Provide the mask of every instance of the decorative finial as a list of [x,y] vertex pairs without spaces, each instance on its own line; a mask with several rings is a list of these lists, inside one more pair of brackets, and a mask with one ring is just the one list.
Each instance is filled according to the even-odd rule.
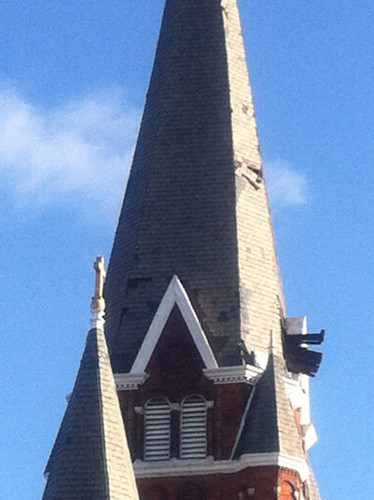
[[104,257],[99,256],[94,263],[94,268],[96,273],[95,282],[95,290],[94,295],[91,302],[91,328],[96,328],[103,329],[105,321],[104,319],[105,307],[105,301],[103,297],[103,290],[104,282],[106,274],[104,264]]

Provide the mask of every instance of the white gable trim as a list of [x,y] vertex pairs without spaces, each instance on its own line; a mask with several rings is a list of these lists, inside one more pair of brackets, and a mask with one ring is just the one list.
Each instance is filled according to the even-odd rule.
[[180,311],[206,367],[210,369],[219,367],[212,351],[187,294],[177,276],[174,276],[171,281],[163,297],[147,333],[130,372],[132,374],[144,373],[154,350],[156,346],[174,305],[177,305]]

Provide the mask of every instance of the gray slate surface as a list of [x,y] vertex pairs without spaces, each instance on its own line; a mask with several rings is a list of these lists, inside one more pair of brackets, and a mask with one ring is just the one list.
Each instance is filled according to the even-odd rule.
[[101,330],[92,329],[88,334],[84,352],[74,387],[45,471],[48,478],[42,500],[138,500],[136,487],[116,391],[104,334]]
[[299,434],[293,412],[285,390],[283,379],[284,371],[284,361],[271,353],[269,358],[268,365],[264,374],[255,387],[255,392],[235,452],[234,457],[238,458],[245,454],[280,452],[295,457],[306,459],[302,446],[302,440]]
[[247,338],[249,348],[261,348],[269,343],[270,330],[279,327],[279,312],[281,293],[269,211],[264,183],[255,189],[245,178],[234,174],[239,162],[254,165],[261,171],[257,134],[236,0],[167,0],[147,99],[131,172],[112,250],[105,287],[106,311],[106,332],[115,373],[129,371],[159,304],[173,275],[178,276],[187,292],[220,365],[240,365],[237,345],[241,338]]

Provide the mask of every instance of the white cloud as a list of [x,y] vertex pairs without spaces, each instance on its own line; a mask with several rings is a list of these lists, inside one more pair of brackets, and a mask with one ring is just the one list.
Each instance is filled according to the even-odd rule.
[[308,182],[306,176],[305,176],[289,166],[287,163],[281,160],[270,162],[266,162],[265,167],[267,184],[268,188],[270,201],[273,206],[284,207],[302,205],[304,205],[308,202],[309,198]]
[[[93,215],[114,222],[119,209],[129,170],[141,112],[129,103],[120,89],[109,89],[61,105],[52,109],[45,109],[27,101],[20,93],[0,86],[0,161],[1,189],[21,211],[53,205],[69,206],[82,216]],[[273,206],[303,205],[308,201],[308,190],[307,179],[282,160],[266,163],[266,177],[269,190],[269,196]]]
[[111,89],[69,102],[53,109],[42,109],[29,102],[20,94],[8,89],[0,88],[0,174],[2,178],[2,187],[15,204],[23,209],[36,208],[46,205],[59,204],[79,207],[82,215],[93,214],[95,206],[103,216],[112,218],[117,215],[126,182],[134,145],[140,113],[126,101],[124,94],[118,89]]

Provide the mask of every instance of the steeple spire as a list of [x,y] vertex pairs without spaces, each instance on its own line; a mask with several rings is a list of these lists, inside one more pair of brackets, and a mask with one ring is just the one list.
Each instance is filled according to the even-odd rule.
[[[129,452],[105,338],[102,328],[96,327],[90,330],[87,336],[86,344],[73,390],[45,471],[47,482],[42,500],[76,500],[84,498],[103,500],[137,500],[138,496]],[[97,327],[99,326],[103,311],[103,301],[100,301],[100,279],[103,275],[104,263],[101,257],[94,263],[97,274],[95,293],[91,309],[92,314],[96,316]]]
[[270,331],[274,329],[276,345],[281,349],[280,325],[283,307],[283,299],[261,159],[238,10],[236,0],[167,0],[146,104],[130,176],[114,242],[105,288],[105,297],[107,301],[106,332],[115,371],[129,372],[164,292],[174,274],[180,279],[190,299],[210,343],[219,365],[239,365],[240,361],[237,345],[243,339],[250,350],[267,351]]
[[149,90],[130,175],[103,290],[105,272],[101,258],[95,262],[96,284],[92,307],[92,323],[77,380],[47,468],[48,478],[44,500],[91,498],[138,498],[103,331],[105,297],[105,330],[123,416],[128,431],[140,498],[293,498],[318,499],[318,493],[306,454],[317,438],[309,413],[309,375],[315,375],[322,356],[307,349],[307,344],[320,344],[325,333],[307,334],[306,318],[286,318],[251,92],[236,0],[167,0]]

